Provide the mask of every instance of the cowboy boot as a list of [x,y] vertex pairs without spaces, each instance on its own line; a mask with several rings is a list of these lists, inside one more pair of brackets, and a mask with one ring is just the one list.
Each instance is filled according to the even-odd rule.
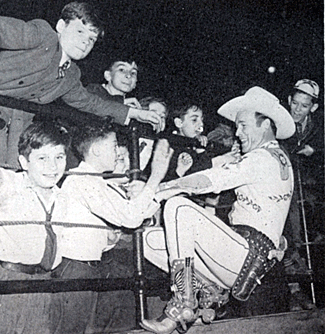
[[196,297],[197,291],[193,284],[195,280],[194,274],[193,259],[191,258],[185,258],[185,261],[181,259],[174,260],[171,269],[171,276],[172,284],[171,289],[173,293],[172,299],[168,302],[164,311],[164,314],[157,319],[149,320],[143,320],[140,324],[143,328],[157,334],[170,334],[176,329],[185,332],[187,329],[187,324],[195,321],[198,317],[197,309],[198,307],[198,302]]
[[219,286],[215,283],[211,281],[198,271],[195,271],[195,278],[196,280],[195,287],[198,291],[199,289],[198,296],[199,309],[198,312],[200,317],[202,317],[202,321],[206,323],[211,323],[215,319],[216,315],[215,310],[221,307],[226,304],[229,300],[229,291]]

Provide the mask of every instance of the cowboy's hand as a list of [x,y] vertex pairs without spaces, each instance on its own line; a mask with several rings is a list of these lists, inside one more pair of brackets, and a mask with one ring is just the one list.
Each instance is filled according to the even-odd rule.
[[190,154],[186,152],[182,152],[178,157],[177,164],[176,172],[178,176],[182,177],[191,167],[193,164],[193,160]]
[[172,155],[174,151],[170,146],[167,140],[168,139],[159,139],[156,146],[154,153],[153,158],[151,165],[151,171],[152,169],[151,175],[152,175],[162,180],[165,176],[167,172],[169,165],[170,160]]
[[305,145],[305,147],[301,150],[296,153],[298,154],[302,154],[306,156],[310,156],[314,153],[314,149],[309,145]]
[[148,123],[152,125],[155,132],[160,132],[162,128],[162,124],[161,117],[154,112],[155,111],[136,109],[131,107],[129,110],[129,115],[128,113],[129,118],[134,119],[140,122],[144,123]]
[[142,108],[138,100],[134,97],[129,97],[131,98],[127,98],[124,100],[124,104],[137,109],[142,109]]

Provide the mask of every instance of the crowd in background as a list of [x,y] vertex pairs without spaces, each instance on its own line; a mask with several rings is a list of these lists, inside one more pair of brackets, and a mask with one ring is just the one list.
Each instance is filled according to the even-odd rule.
[[[164,208],[170,193],[160,192],[160,184],[225,165],[220,163],[220,157],[234,157],[236,164],[247,151],[248,141],[239,136],[230,116],[218,124],[210,124],[209,116],[199,101],[181,97],[176,101],[167,101],[161,96],[149,96],[138,100],[132,93],[137,85],[139,67],[133,57],[121,55],[108,60],[102,83],[94,83],[84,87],[80,81],[81,73],[74,61],[85,58],[103,33],[103,28],[87,4],[74,2],[64,8],[54,31],[45,20],[36,20],[28,22],[7,17],[0,17],[0,95],[45,105],[60,99],[66,104],[88,115],[79,120],[41,113],[36,114],[5,106],[0,106],[0,221],[0,280],[30,279],[130,277],[133,271],[124,258],[132,253],[132,231],[142,225],[164,228]],[[313,243],[322,243],[325,239],[324,226],[322,222],[324,185],[324,134],[319,86],[314,80],[299,79],[288,97],[287,111],[294,128],[291,136],[276,137],[293,167],[294,185],[290,208],[284,231],[288,246],[284,260],[285,274],[291,277],[288,284],[292,298],[290,310],[312,309],[314,305],[293,276],[310,271],[299,251],[305,241],[303,219],[307,220],[308,236]],[[27,333],[80,333],[106,327],[96,318],[104,299],[103,294],[89,291],[48,294],[21,294],[0,296],[1,333],[9,333],[14,328],[28,328]],[[232,187],[225,187],[222,192],[190,195],[192,200],[211,214],[220,218],[230,227],[228,215],[236,197]],[[139,179],[131,183],[129,177],[133,172],[130,124],[135,121],[139,123]],[[283,155],[281,177],[288,178],[287,161]],[[118,294],[109,292],[111,305],[116,303],[125,292]],[[119,175],[108,180],[103,177],[106,172]],[[265,133],[275,137],[276,132],[270,126]],[[26,221],[16,226],[9,221]],[[307,214],[301,217],[301,204]],[[261,87],[258,95],[266,92]]]

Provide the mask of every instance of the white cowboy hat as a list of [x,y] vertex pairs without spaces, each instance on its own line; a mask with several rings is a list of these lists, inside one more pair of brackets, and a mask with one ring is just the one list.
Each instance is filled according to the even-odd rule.
[[278,98],[262,88],[257,86],[251,88],[242,96],[234,98],[223,105],[219,108],[218,113],[231,121],[235,122],[238,111],[257,112],[262,114],[273,120],[277,129],[276,134],[276,139],[286,139],[292,136],[295,132],[295,124],[290,114],[280,103]]

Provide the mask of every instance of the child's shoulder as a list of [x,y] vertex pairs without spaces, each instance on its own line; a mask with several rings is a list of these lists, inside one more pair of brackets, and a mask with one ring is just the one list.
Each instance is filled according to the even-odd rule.
[[50,24],[45,20],[43,19],[34,19],[30,21],[28,21],[28,22],[42,27],[50,29],[52,31],[54,31]]
[[0,187],[8,186],[15,187],[16,184],[21,184],[21,183],[23,179],[23,173],[21,172],[17,173],[17,172],[0,167]]
[[100,95],[98,96],[102,96],[106,95],[107,91],[103,88],[101,84],[95,83],[91,83],[86,86],[87,91],[93,94]]
[[87,84],[86,88],[89,93],[93,94],[98,96],[104,100],[107,101],[107,100],[112,101],[118,102],[123,104],[124,103],[124,99],[123,96],[119,95],[113,95],[109,94],[107,90],[100,84],[96,83],[92,83],[88,85]]

